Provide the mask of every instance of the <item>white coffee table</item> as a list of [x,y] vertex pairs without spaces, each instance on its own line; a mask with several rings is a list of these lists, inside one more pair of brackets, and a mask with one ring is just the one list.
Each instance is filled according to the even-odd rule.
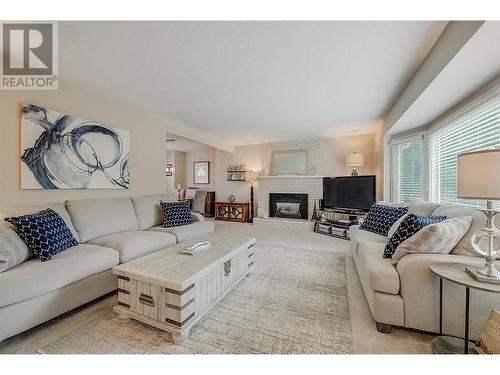
[[[214,234],[211,234],[153,253],[120,265],[113,268],[113,273],[118,276],[118,305],[113,308],[121,318],[131,318],[164,330],[171,333],[175,343],[181,342],[187,337],[192,326],[244,277],[254,266],[253,247],[256,239]],[[187,255],[179,252],[185,248],[201,241],[212,241],[212,247],[195,255]]]

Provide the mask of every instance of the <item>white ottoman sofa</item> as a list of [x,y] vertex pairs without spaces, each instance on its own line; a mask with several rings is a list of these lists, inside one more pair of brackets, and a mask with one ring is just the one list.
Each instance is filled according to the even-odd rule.
[[[439,278],[428,269],[430,264],[450,262],[476,266],[484,264],[484,259],[476,256],[471,252],[470,237],[479,228],[484,225],[485,217],[481,212],[469,207],[453,204],[436,204],[417,199],[411,199],[407,202],[409,207],[408,213],[427,215],[444,215],[448,217],[473,216],[473,222],[468,232],[449,254],[412,254],[404,256],[395,267],[390,259],[383,259],[383,250],[389,238],[374,233],[359,229],[359,226],[352,226],[350,232],[352,254],[365,295],[379,331],[389,333],[392,326],[397,326],[439,333]],[[443,297],[443,330],[445,334],[463,337],[464,333],[465,288],[444,280]],[[491,309],[500,309],[500,295],[471,290],[470,317],[470,335],[477,337]]]
[[172,195],[153,195],[143,197],[104,199],[71,200],[64,203],[13,209],[5,215],[10,216],[34,213],[49,207],[56,211],[64,220],[79,244],[55,255],[50,261],[42,262],[37,258],[32,258],[19,265],[4,272],[0,272],[0,341],[17,334],[115,290],[117,286],[116,277],[111,272],[111,268],[119,264],[173,245],[214,231],[214,223],[206,221],[202,215],[192,213],[193,224],[180,227],[162,228],[163,217],[159,201],[176,200]]

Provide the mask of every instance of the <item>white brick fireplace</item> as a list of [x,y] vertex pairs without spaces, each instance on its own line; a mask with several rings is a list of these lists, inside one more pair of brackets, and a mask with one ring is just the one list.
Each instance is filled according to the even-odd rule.
[[[277,221],[273,218],[269,218],[269,193],[285,193],[308,194],[308,220],[311,219],[313,212],[315,200],[323,197],[323,176],[261,176],[258,180],[259,185],[258,194],[258,217],[264,219],[268,219],[273,222]],[[292,221],[305,221],[296,219]],[[263,220],[258,220],[259,224]]]

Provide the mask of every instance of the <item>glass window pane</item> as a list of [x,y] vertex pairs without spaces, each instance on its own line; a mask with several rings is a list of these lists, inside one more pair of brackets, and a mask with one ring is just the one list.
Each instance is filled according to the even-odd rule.
[[397,202],[404,201],[409,198],[416,197],[422,197],[422,147],[423,143],[421,139],[417,139],[403,143],[392,146],[392,172],[393,188],[392,186],[393,195],[392,199]]

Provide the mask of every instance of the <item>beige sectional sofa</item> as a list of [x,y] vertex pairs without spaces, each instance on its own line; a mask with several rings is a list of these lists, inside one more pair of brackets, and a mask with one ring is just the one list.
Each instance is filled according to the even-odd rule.
[[144,197],[84,200],[72,200],[59,204],[17,208],[7,212],[6,216],[34,213],[49,207],[58,212],[80,244],[55,255],[50,261],[42,262],[36,258],[32,258],[15,267],[0,273],[0,341],[26,330],[112,291],[117,288],[116,276],[112,275],[111,268],[119,264],[173,245],[214,231],[215,226],[201,215],[193,213],[193,224],[170,228],[162,228],[163,217],[159,201],[175,200],[171,195],[153,195]]
[[[448,217],[473,216],[473,222],[468,232],[449,254],[411,254],[405,256],[394,266],[391,259],[384,259],[382,255],[388,238],[374,233],[359,229],[359,226],[352,226],[350,232],[352,254],[369,307],[380,331],[389,333],[391,325],[438,333],[439,329],[439,278],[428,269],[430,264],[450,262],[476,266],[484,264],[484,258],[476,257],[471,251],[470,238],[474,231],[484,225],[485,217],[481,212],[469,207],[453,204],[445,204],[441,205],[416,199],[408,200],[409,213],[428,215],[444,215]],[[465,288],[449,282],[445,281],[443,291],[443,330],[445,334],[463,337],[464,333]],[[477,337],[492,308],[500,309],[500,296],[471,289],[470,332],[473,337]]]

